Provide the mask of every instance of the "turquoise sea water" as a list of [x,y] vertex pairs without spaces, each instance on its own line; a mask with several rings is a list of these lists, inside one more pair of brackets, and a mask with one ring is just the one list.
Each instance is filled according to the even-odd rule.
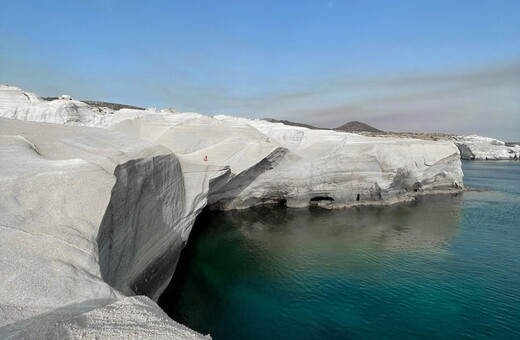
[[210,333],[214,339],[332,339],[385,338],[520,338],[520,162],[463,162],[465,185],[479,190],[456,195],[424,196],[415,202],[386,207],[364,207],[333,211],[265,208],[228,213],[206,213],[200,220],[184,251],[172,284],[160,301],[161,306],[176,320],[204,334]]

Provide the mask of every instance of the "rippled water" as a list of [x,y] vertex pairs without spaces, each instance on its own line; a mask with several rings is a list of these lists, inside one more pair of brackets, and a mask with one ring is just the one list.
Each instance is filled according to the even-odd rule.
[[464,162],[465,184],[482,190],[461,194],[424,197],[414,202],[388,207],[366,207],[332,211],[300,209],[253,209],[231,213],[208,213],[201,218],[181,258],[173,283],[161,299],[160,304],[174,319],[204,334],[210,333],[214,339],[332,339],[359,338],[458,338],[463,337],[486,338],[520,338],[520,162]]

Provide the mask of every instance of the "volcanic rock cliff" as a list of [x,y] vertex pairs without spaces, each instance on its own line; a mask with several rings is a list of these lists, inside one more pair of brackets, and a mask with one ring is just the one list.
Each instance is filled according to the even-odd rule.
[[209,117],[194,113],[169,113],[146,110],[124,109],[116,111],[95,111],[86,103],[59,100],[46,102],[17,88],[4,86],[0,91],[0,116],[41,122],[32,122],[0,118],[0,235],[2,263],[0,269],[1,306],[0,337],[74,338],[81,337],[197,338],[201,336],[169,319],[155,303],[172,276],[180,253],[187,240],[197,214],[207,205],[213,209],[241,209],[262,204],[284,204],[291,208],[315,205],[332,208],[363,204],[388,204],[411,199],[420,194],[457,191],[463,187],[459,150],[452,143],[396,138],[375,138],[334,131],[312,130],[263,121],[224,116]]

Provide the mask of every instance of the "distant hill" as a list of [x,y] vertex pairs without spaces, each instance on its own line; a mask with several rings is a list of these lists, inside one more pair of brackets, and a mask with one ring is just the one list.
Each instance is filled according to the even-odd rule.
[[520,145],[520,142],[505,142],[505,145],[510,147],[514,147],[516,145]]
[[[116,111],[122,109],[133,109],[144,110],[144,108],[139,107],[130,105],[114,103],[104,102],[100,101],[80,100],[83,102],[87,104],[92,107],[106,107],[108,108]],[[51,101],[59,99],[59,97],[42,97],[42,99],[47,101]]]
[[113,110],[127,109],[131,109],[144,110],[144,108],[139,107],[130,105],[122,104],[112,103],[97,101],[82,100],[82,102],[94,107],[105,107],[109,108]]
[[316,127],[311,125],[296,122],[285,120],[279,120],[271,118],[264,118],[263,120],[275,123],[280,123],[291,126],[303,127],[311,129],[330,130],[334,130],[348,132],[353,132],[353,133],[357,132],[380,133],[384,133],[384,131],[380,130],[369,125],[358,121],[352,121],[334,129]]
[[286,120],[279,120],[271,118],[264,118],[261,120],[263,120],[274,123],[281,123],[285,125],[301,127],[303,127],[315,130],[319,129],[322,130],[329,130],[325,128],[319,128],[311,125],[300,123],[290,121]]
[[373,127],[365,123],[364,123],[357,121],[351,121],[335,129],[336,130],[348,132],[366,132],[379,133],[383,132],[383,131]]

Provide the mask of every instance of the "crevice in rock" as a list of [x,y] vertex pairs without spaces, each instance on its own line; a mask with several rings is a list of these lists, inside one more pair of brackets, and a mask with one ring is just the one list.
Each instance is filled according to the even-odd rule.
[[327,201],[333,201],[335,200],[331,197],[327,196],[315,196],[317,197],[313,197],[308,201],[312,202]]
[[206,207],[201,212],[197,217],[191,231],[187,245],[183,250],[180,256],[173,276],[168,285],[157,301],[158,305],[173,319],[177,319],[177,303],[181,297],[180,294],[182,291],[183,285],[186,284],[186,279],[191,263],[193,260],[193,254],[197,239],[201,234],[203,229],[209,225],[212,220],[220,218],[218,216],[224,216],[225,212],[221,211],[213,211]]
[[109,204],[101,223],[97,237],[100,269],[103,280],[127,296],[138,294],[145,295],[155,301],[171,278],[184,243],[182,230],[190,226],[182,220],[185,210],[185,190],[183,176],[178,159],[172,154],[143,159],[135,159],[117,166],[114,172],[116,182],[112,190]]

